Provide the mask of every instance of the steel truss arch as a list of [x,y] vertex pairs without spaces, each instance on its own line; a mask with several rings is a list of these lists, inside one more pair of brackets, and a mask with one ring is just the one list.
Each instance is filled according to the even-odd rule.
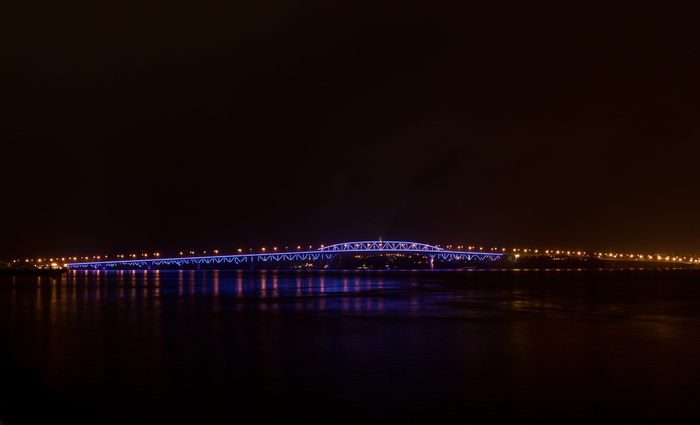
[[331,252],[344,251],[361,251],[365,252],[370,251],[408,251],[412,252],[437,251],[444,251],[444,249],[436,246],[423,243],[400,241],[355,241],[335,244],[321,247],[319,251]]

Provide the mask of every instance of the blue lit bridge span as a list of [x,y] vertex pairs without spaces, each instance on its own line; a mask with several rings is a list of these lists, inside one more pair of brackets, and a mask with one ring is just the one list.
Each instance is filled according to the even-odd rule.
[[496,261],[504,254],[445,250],[440,247],[423,243],[399,241],[354,241],[325,246],[313,251],[274,252],[268,253],[185,257],[119,260],[67,263],[66,267],[70,269],[120,269],[157,267],[161,266],[172,267],[211,265],[249,265],[254,268],[256,263],[262,265],[283,262],[306,261],[329,261],[339,255],[347,253],[364,254],[397,254],[401,253],[422,255],[430,259],[431,265],[434,260],[457,261],[461,260],[472,261]]

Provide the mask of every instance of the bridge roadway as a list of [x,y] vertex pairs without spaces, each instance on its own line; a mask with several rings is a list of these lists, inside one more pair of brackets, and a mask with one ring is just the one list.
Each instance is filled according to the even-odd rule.
[[226,264],[239,265],[246,262],[252,266],[256,263],[270,263],[286,261],[311,261],[330,260],[336,256],[345,253],[367,254],[372,253],[399,253],[420,254],[428,257],[431,261],[436,260],[463,260],[496,261],[504,254],[492,253],[457,251],[446,250],[437,246],[414,242],[396,241],[354,241],[324,246],[314,251],[277,252],[271,253],[226,255],[167,258],[98,261],[69,263],[65,265],[68,269],[102,269],[149,268],[153,266],[177,266],[211,264]]

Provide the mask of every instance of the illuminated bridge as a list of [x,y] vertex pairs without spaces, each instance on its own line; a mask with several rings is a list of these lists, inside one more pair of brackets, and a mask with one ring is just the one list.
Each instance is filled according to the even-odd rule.
[[446,250],[437,246],[414,242],[396,241],[356,241],[324,246],[314,251],[277,252],[271,253],[226,255],[146,259],[137,259],[114,261],[102,261],[67,263],[66,267],[70,269],[115,269],[146,268],[163,266],[172,267],[211,265],[243,265],[247,264],[254,268],[256,263],[263,265],[272,263],[302,261],[329,261],[339,255],[347,253],[362,254],[417,254],[428,257],[432,266],[434,260],[457,261],[461,260],[492,261],[498,260],[503,254],[493,253],[471,252]]

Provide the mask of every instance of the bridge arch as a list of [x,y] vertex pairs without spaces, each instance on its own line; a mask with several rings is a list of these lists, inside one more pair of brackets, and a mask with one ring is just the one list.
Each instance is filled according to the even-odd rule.
[[383,241],[361,241],[347,242],[324,246],[317,250],[327,252],[350,251],[409,251],[413,252],[420,251],[436,252],[440,251],[444,251],[444,249],[436,246],[423,243],[402,241]]

